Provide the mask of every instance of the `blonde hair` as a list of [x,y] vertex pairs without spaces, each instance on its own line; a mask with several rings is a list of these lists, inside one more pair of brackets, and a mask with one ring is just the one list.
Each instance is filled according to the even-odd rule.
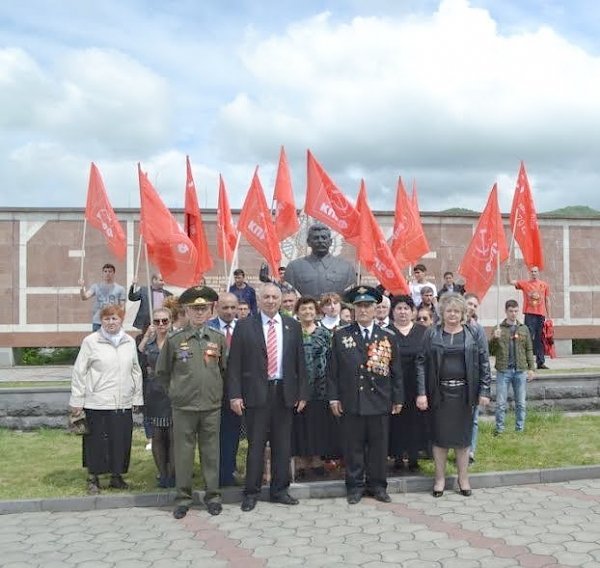
[[452,292],[443,294],[439,301],[439,314],[442,325],[444,322],[444,314],[446,310],[450,307],[457,307],[462,311],[461,320],[461,324],[465,324],[466,320],[467,309],[466,302],[463,296],[457,293]]

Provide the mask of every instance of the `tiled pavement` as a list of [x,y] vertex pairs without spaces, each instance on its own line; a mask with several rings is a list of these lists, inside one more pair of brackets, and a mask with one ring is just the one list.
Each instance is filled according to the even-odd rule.
[[358,566],[373,568],[386,566],[468,568],[485,568],[561,566],[600,567],[600,479],[550,484],[526,485],[475,490],[471,498],[465,498],[450,490],[437,500],[426,493],[393,494],[391,504],[382,504],[366,497],[359,505],[349,506],[343,498],[302,500],[299,506],[291,507],[260,502],[252,513],[242,513],[237,505],[225,505],[223,515],[211,518],[203,509],[195,509],[182,521],[174,520],[167,509],[140,508],[99,510],[73,513],[25,513],[0,516],[0,567],[5,568],[59,567],[100,568],[113,566],[121,568],[240,567],[246,568],[280,566]]

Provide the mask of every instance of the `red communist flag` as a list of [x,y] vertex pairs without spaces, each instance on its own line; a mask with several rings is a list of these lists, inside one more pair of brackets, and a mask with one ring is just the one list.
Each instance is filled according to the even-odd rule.
[[238,221],[238,229],[245,237],[254,249],[262,255],[270,266],[271,274],[277,274],[281,259],[281,254],[274,226],[261,183],[258,176],[258,168],[256,168],[253,178],[244,203]]
[[[399,178],[398,183],[396,199],[394,228],[392,236],[390,240],[390,247],[400,267],[403,268],[417,261],[430,250],[422,225],[418,208],[414,206],[414,198],[410,200],[401,178]],[[416,190],[413,186],[413,196],[416,196]]]
[[498,256],[500,263],[508,258],[508,251],[497,196],[497,185],[494,184],[484,210],[480,218],[468,248],[458,269],[459,273],[464,276],[467,290],[478,295],[481,301],[494,280],[498,266]]
[[393,294],[409,294],[409,288],[398,264],[395,259],[379,225],[368,204],[364,180],[361,180],[361,185],[357,201],[357,210],[359,214],[359,232],[357,248],[357,255],[359,260],[384,287]]
[[120,259],[124,259],[126,255],[126,238],[122,227],[116,216],[108,198],[104,184],[100,172],[96,166],[92,161],[90,173],[85,213],[85,217],[88,223],[103,233],[109,248],[116,257]]
[[542,271],[544,264],[541,235],[537,219],[537,215],[529,183],[524,164],[521,160],[520,168],[517,181],[511,210],[510,221],[514,236],[521,249],[525,263],[529,268],[536,266]]
[[196,279],[197,253],[193,243],[162,201],[156,190],[138,165],[141,205],[140,231],[147,246],[149,258],[162,274],[166,281],[177,286],[188,287],[198,283]]
[[358,236],[359,217],[356,208],[337,187],[308,149],[307,156],[307,187],[305,207],[305,212],[310,216],[322,222],[340,234],[352,244],[356,244]]
[[237,242],[238,235],[233,220],[225,185],[221,175],[219,175],[219,189],[217,215],[217,252],[220,258],[224,259],[228,262],[232,262]]
[[201,214],[198,203],[196,189],[192,174],[191,166],[189,156],[186,156],[187,176],[185,197],[184,220],[184,230],[194,245],[197,252],[197,264],[195,281],[199,282],[202,276],[213,268],[213,262],[210,253]]
[[275,214],[275,227],[278,239],[282,241],[288,237],[293,235],[298,231],[300,227],[292,189],[290,171],[283,145],[281,148],[279,164],[275,184],[274,195],[274,199],[276,207]]

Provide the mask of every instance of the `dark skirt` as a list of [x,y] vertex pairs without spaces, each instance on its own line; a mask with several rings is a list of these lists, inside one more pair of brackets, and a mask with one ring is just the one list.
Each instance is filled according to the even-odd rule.
[[468,404],[468,384],[463,386],[451,387],[440,385],[439,390],[439,404],[431,410],[432,434],[432,441],[433,445],[444,448],[461,448],[470,447],[473,423],[472,416],[472,409]]
[[98,475],[106,473],[117,474],[127,473],[129,467],[132,441],[133,422],[131,409],[117,410],[94,410],[85,408],[86,417],[89,429],[89,434],[83,436],[83,467],[86,467],[91,475]]
[[415,459],[420,451],[427,451],[429,442],[429,429],[427,421],[427,413],[417,409],[415,403],[405,405],[399,414],[390,416],[389,450],[388,455],[395,458],[401,458],[406,453],[410,459]]
[[339,421],[331,412],[328,401],[312,400],[307,403],[303,412],[294,414],[292,430],[292,456],[304,457],[320,456],[330,458],[342,456],[340,426]]

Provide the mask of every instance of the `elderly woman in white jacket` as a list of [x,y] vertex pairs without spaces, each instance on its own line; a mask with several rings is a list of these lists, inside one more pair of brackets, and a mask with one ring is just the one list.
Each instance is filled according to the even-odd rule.
[[127,490],[128,486],[121,475],[128,472],[130,457],[133,425],[132,410],[136,411],[143,405],[142,384],[142,373],[138,361],[135,341],[122,330],[124,313],[120,306],[110,305],[100,310],[101,328],[84,339],[73,369],[70,402],[71,413],[77,414],[84,408],[89,432],[83,436],[83,466],[88,468],[88,493],[97,494],[100,490],[99,474],[111,473],[109,487]]

